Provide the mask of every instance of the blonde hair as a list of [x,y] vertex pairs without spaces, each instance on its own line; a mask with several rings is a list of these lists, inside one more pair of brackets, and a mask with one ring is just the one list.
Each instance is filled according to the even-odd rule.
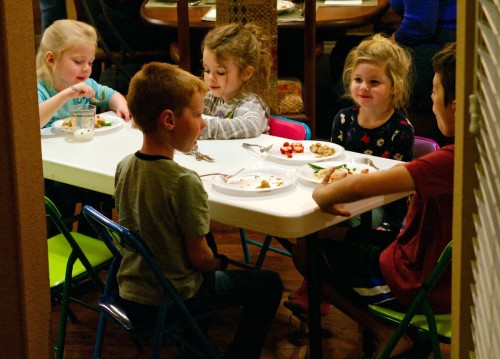
[[97,46],[97,35],[95,29],[91,26],[82,22],[74,20],[65,19],[56,21],[44,31],[36,56],[36,60],[37,78],[52,84],[54,81],[53,69],[47,65],[46,58],[47,52],[51,51],[54,55],[55,59],[60,59],[63,53],[77,45],[84,44],[91,44]]
[[201,45],[202,51],[206,48],[214,53],[218,61],[222,64],[231,59],[236,66],[241,74],[248,66],[252,67],[254,71],[252,76],[243,84],[243,92],[251,92],[257,94],[265,103],[269,105],[270,95],[271,90],[270,85],[270,78],[272,61],[271,48],[271,37],[258,25],[251,23],[245,25],[238,23],[229,24],[218,26],[208,32]]
[[345,97],[350,97],[350,86],[355,68],[362,63],[371,63],[384,67],[386,74],[392,82],[394,92],[393,99],[393,106],[401,110],[405,110],[409,103],[411,92],[411,65],[412,61],[409,51],[379,33],[373,36],[364,40],[356,47],[350,51],[346,59],[343,74],[343,81],[345,89]]
[[151,133],[156,130],[159,117],[164,110],[169,109],[173,111],[176,116],[181,116],[185,108],[188,107],[193,95],[198,92],[204,96],[207,91],[207,87],[201,79],[182,69],[175,65],[157,62],[151,62],[143,66],[141,70],[136,73],[131,80],[129,87],[127,98],[128,106],[136,125],[145,133]]

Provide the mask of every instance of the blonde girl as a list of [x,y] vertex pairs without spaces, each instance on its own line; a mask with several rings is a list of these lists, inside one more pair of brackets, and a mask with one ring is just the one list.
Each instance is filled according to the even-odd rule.
[[[331,137],[331,142],[336,143],[350,151],[404,161],[411,161],[413,157],[414,134],[413,127],[402,112],[408,106],[411,89],[410,73],[411,63],[410,53],[384,36],[377,34],[362,42],[347,55],[343,76],[346,97],[350,97],[356,105],[339,111],[333,122]],[[371,211],[372,227],[382,231],[391,231],[397,233],[401,229],[407,209],[406,199],[402,199]],[[308,313],[308,301],[307,284],[305,280],[299,289],[291,293],[284,305],[297,315]],[[344,223],[351,228],[361,225],[360,216],[355,216]],[[330,309],[330,304],[324,301],[321,305],[321,315],[327,315]]]
[[95,104],[102,108],[114,110],[119,116],[128,121],[130,119],[130,115],[125,98],[119,93],[109,87],[101,85],[94,80],[90,78],[97,45],[97,35],[95,29],[91,26],[82,22],[66,19],[56,21],[45,30],[36,57],[38,98],[41,128],[50,126],[52,122],[58,119],[69,117],[69,107],[73,105],[89,103],[91,99],[96,98],[100,100],[104,92],[104,101]]
[[255,137],[268,131],[268,123],[269,111],[268,102],[270,90],[270,75],[272,58],[270,51],[270,37],[266,35],[260,27],[254,24],[245,24],[235,23],[216,27],[207,34],[202,44],[204,80],[209,89],[205,97],[205,106],[204,115],[207,125],[200,139],[223,139]]

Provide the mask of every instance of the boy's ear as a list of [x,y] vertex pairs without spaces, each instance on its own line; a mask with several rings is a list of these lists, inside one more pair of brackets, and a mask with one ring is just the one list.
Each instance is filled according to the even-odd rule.
[[254,69],[253,67],[249,65],[249,66],[246,67],[242,74],[242,77],[243,81],[248,81],[251,77],[253,75]]
[[160,116],[160,120],[161,126],[168,130],[172,130],[175,126],[175,117],[173,111],[169,109],[167,109],[162,112]]

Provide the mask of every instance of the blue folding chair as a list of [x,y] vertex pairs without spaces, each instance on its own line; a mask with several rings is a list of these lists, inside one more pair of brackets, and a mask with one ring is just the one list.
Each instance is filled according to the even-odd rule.
[[[103,297],[99,300],[100,316],[94,354],[94,358],[101,358],[106,324],[108,318],[120,326],[126,333],[135,338],[142,337],[153,337],[153,358],[160,358],[161,349],[165,334],[169,335],[176,345],[194,358],[220,359],[221,355],[211,343],[201,329],[197,322],[206,319],[215,313],[207,313],[194,317],[189,311],[168,278],[166,278],[156,262],[153,255],[146,245],[137,235],[106,217],[87,204],[83,209],[83,213],[113,254],[114,258],[108,272]],[[122,257],[120,249],[124,247],[136,251],[142,256],[158,281],[158,285],[163,288],[164,294],[159,309],[155,329],[140,328],[136,327],[129,317],[121,302],[121,298],[111,290],[116,286],[116,276]],[[175,313],[175,320],[166,319],[169,313]]]
[[[293,245],[288,239],[282,238],[274,238],[286,249],[277,248],[270,245],[273,238],[271,235],[266,235],[263,242],[252,239],[248,237],[245,229],[239,229],[245,263],[249,265],[252,261],[248,245],[251,244],[260,247],[262,247],[255,265],[255,268],[260,269],[262,266],[266,255],[269,250],[286,256],[291,257]],[[311,139],[311,131],[308,125],[302,122],[274,115],[269,118],[269,134],[275,136],[282,137],[290,140],[294,140],[298,141]]]

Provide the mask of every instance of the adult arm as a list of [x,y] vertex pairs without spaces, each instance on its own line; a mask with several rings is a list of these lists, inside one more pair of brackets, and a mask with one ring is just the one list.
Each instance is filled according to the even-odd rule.
[[439,0],[421,0],[417,1],[413,0],[403,0],[403,8],[399,7],[396,9],[404,9],[404,12],[399,14],[403,17],[402,18],[400,25],[394,34],[394,38],[398,43],[409,46],[416,45],[424,43],[430,39],[435,33],[439,16]]
[[[407,169],[402,165],[398,165],[385,171],[375,172],[367,174],[360,174],[347,176],[341,179],[328,183],[323,182],[317,186],[313,192],[313,199],[323,211],[336,215],[347,216],[351,216],[351,212],[343,208],[340,204],[348,203],[374,196],[407,191],[411,191],[415,189],[415,184]],[[333,172],[333,168],[326,174],[325,179],[329,178]]]

